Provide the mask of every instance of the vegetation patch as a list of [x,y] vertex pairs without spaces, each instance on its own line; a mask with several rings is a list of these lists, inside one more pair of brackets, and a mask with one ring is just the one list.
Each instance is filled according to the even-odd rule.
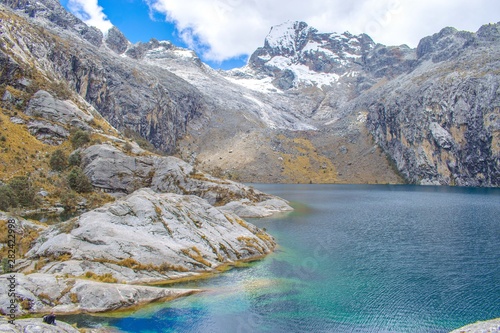
[[291,139],[281,135],[280,137],[282,145],[291,153],[281,153],[282,163],[282,174],[290,180],[299,180],[304,183],[335,183],[337,180],[337,173],[335,167],[330,159],[320,154],[311,141],[305,138],[295,138]]
[[[32,246],[39,236],[39,232],[36,228],[20,227],[16,229],[16,258],[22,258],[30,250]],[[7,220],[0,220],[0,245],[7,244],[8,240],[8,235]],[[8,246],[0,246],[0,258],[8,258]]]
[[243,243],[244,243],[247,248],[252,248],[256,250],[260,253],[262,254],[266,252],[265,251],[263,247],[258,243],[257,239],[252,237],[241,236],[237,238],[237,240]]
[[91,271],[87,271],[82,277],[89,279],[106,283],[117,283],[118,281],[111,273],[97,274]]
[[185,255],[198,262],[208,267],[212,267],[211,263],[204,258],[203,257],[200,250],[197,247],[193,246],[193,247],[186,249],[182,249],[181,252]]
[[97,259],[93,261],[103,263],[108,263],[130,268],[134,270],[150,271],[155,271],[161,273],[169,272],[170,271],[185,272],[190,271],[185,267],[180,265],[176,265],[165,262],[159,265],[155,265],[151,263],[147,264],[143,264],[132,258],[126,258],[119,261],[110,260],[106,259]]

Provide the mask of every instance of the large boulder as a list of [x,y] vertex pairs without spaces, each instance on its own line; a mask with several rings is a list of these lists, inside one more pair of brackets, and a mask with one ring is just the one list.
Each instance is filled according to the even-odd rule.
[[224,212],[212,206],[205,200],[195,196],[188,196],[169,193],[157,193],[150,189],[140,189],[132,194],[114,202],[86,213],[63,224],[51,227],[40,235],[39,240],[26,256],[32,261],[36,262],[40,272],[50,273],[59,276],[79,276],[110,277],[114,281],[133,283],[157,282],[205,272],[213,272],[218,266],[230,264],[236,261],[255,259],[271,252],[275,246],[274,239],[262,230],[242,220],[237,216],[229,212]]
[[[292,210],[287,201],[264,193],[245,185],[231,181],[219,179],[198,171],[191,165],[177,158],[152,155],[133,155],[124,153],[120,149],[108,144],[102,144],[89,147],[81,152],[84,171],[91,181],[93,185],[108,192],[128,194],[141,187],[149,187],[158,192],[200,196],[212,205],[223,206],[225,210],[236,212],[232,207],[238,207],[240,217],[257,217],[268,216],[275,212]],[[241,209],[242,204],[247,208],[244,213]]]
[[70,135],[69,131],[60,125],[52,123],[47,121],[35,120],[31,120],[28,124],[28,129],[31,134],[35,136],[38,140],[51,145],[59,145],[63,143]]
[[25,113],[28,115],[41,117],[48,120],[62,124],[77,127],[88,131],[91,127],[87,123],[93,120],[94,117],[90,114],[83,111],[74,103],[68,100],[63,101],[56,98],[46,91],[40,90],[34,94],[29,103]]

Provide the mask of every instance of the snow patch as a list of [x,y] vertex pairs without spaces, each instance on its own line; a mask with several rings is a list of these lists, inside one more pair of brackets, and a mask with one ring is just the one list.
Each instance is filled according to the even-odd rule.
[[295,50],[295,22],[288,21],[284,23],[279,25],[277,25],[272,27],[269,33],[266,38],[266,40],[270,47],[275,48],[282,48],[291,49]]
[[229,81],[233,83],[254,91],[265,93],[275,92],[276,93],[281,93],[272,83],[273,78],[269,77],[261,78],[239,78],[231,76],[224,77]]
[[258,58],[264,61],[267,61],[271,59],[272,57],[268,54],[262,56],[258,56]]
[[162,45],[146,52],[146,58],[152,59],[173,58],[195,58],[197,57],[194,51],[180,48],[170,49]]
[[319,87],[326,85],[331,85],[336,82],[337,82],[340,76],[334,73],[327,73],[317,72],[310,70],[307,66],[300,64],[294,64],[288,68],[293,71],[296,76],[297,82],[307,85],[315,85]]
[[306,53],[310,53],[319,52],[323,53],[327,56],[333,59],[338,59],[339,55],[330,50],[327,49],[322,46],[324,45],[314,41],[311,41],[307,43],[302,50],[302,52]]
[[276,67],[279,69],[285,69],[291,66],[293,62],[291,58],[286,57],[282,56],[276,56],[271,59],[271,60],[267,62],[267,65]]
[[360,123],[366,123],[367,119],[367,113],[359,112],[357,116],[357,122]]

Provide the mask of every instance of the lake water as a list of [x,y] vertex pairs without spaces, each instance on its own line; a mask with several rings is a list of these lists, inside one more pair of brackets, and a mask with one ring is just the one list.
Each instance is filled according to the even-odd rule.
[[292,201],[297,209],[292,213],[251,221],[274,235],[279,245],[277,251],[264,259],[240,268],[236,268],[210,279],[183,284],[178,286],[204,288],[205,292],[167,303],[149,306],[123,318],[113,318],[82,316],[77,317],[80,324],[111,325],[124,332],[381,332],[446,332],[472,322],[500,317],[500,189],[400,186],[316,185],[253,185],[260,189]]

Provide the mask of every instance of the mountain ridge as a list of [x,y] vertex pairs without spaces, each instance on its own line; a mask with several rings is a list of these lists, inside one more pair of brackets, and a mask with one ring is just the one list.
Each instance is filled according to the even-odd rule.
[[[373,106],[384,98],[381,93],[388,84],[403,77],[418,84],[417,80],[440,79],[421,75],[418,69],[433,66],[452,67],[450,63],[461,57],[474,64],[479,56],[475,50],[497,47],[498,24],[482,26],[477,33],[461,32],[446,27],[435,35],[423,38],[415,50],[405,46],[386,46],[374,43],[368,35],[322,33],[302,22],[289,22],[272,28],[262,47],[251,55],[245,67],[228,71],[215,71],[206,65],[191,51],[176,47],[168,42],[152,40],[146,43],[130,44],[118,29],[112,28],[105,37],[90,40],[86,57],[76,56],[70,62],[66,50],[54,55],[47,63],[59,63],[56,71],[74,89],[96,108],[118,129],[134,131],[149,140],[157,148],[179,156],[207,171],[245,181],[286,182],[398,183],[403,181],[397,173],[412,183],[423,183],[498,186],[497,147],[498,126],[489,126],[484,133],[491,144],[481,146],[490,165],[481,172],[460,170],[450,165],[466,165],[458,162],[456,154],[465,154],[457,144],[452,159],[444,157],[444,162],[430,155],[439,155],[441,148],[434,139],[424,141],[430,146],[424,156],[417,146],[405,151],[391,149],[372,122],[377,112]],[[74,37],[85,40],[81,21],[71,26],[72,19],[57,19],[58,15],[40,9],[42,19],[48,20],[59,28],[68,26]],[[420,169],[402,161],[427,159]],[[462,71],[463,75],[478,76],[477,68],[470,66]],[[432,138],[431,120],[425,119],[426,128],[419,128]],[[27,10],[30,1],[16,7],[37,17],[36,10]],[[243,137],[264,142],[258,149]],[[475,179],[486,171],[491,174],[486,182]],[[447,132],[452,130],[449,125],[437,122]],[[73,51],[77,55],[78,42],[75,38]],[[492,71],[496,71],[494,63],[488,63]],[[398,123],[396,127],[405,128],[406,124]],[[434,172],[420,172],[429,167]],[[422,111],[431,106],[421,105]],[[390,164],[397,167],[396,174]],[[370,164],[373,170],[365,170]]]

